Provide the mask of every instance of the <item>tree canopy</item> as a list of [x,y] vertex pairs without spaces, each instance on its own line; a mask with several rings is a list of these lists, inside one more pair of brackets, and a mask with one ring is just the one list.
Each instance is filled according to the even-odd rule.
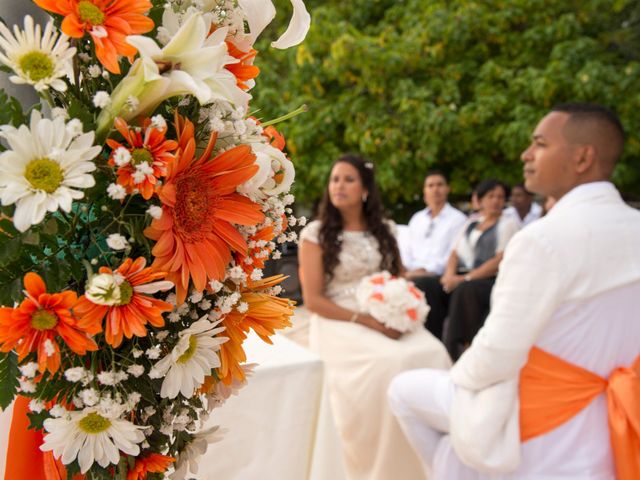
[[308,205],[320,196],[332,161],[342,152],[360,152],[375,162],[378,180],[388,207],[400,208],[419,199],[424,172],[435,167],[449,174],[453,195],[466,195],[480,179],[492,176],[511,182],[521,181],[520,153],[527,145],[533,127],[553,104],[570,101],[591,101],[610,106],[620,115],[628,135],[625,154],[613,177],[620,190],[630,195],[640,192],[640,115],[640,71],[638,39],[640,8],[635,0],[348,0],[307,0],[313,23],[305,43],[290,51],[277,51],[264,44],[257,61],[270,65],[253,94],[261,109],[257,116],[274,119],[307,103],[309,111],[277,126],[286,135],[289,151],[297,167],[296,195],[300,203]]

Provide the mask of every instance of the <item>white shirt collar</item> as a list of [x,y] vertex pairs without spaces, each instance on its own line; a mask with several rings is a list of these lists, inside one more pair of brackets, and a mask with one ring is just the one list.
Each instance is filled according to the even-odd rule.
[[[438,215],[435,218],[446,215],[448,209],[452,208],[448,202],[447,202],[440,211]],[[428,217],[432,219],[434,218],[431,215],[431,208],[427,206],[424,210]]]
[[613,194],[619,197],[619,193],[613,184],[608,181],[597,181],[578,185],[561,197],[551,210],[550,213],[557,210],[566,208],[566,206],[581,202],[588,198],[596,196]]

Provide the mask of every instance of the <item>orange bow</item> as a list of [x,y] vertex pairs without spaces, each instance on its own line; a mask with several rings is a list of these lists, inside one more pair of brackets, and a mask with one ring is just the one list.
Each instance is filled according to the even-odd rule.
[[606,391],[611,442],[618,480],[640,480],[640,355],[631,368],[617,367],[606,380],[591,372],[533,346],[526,364],[520,373],[520,429],[522,442],[551,431],[572,418],[590,403],[596,397]]

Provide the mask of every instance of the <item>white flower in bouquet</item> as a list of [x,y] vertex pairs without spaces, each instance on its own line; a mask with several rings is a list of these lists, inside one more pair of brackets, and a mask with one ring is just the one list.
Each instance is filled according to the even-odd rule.
[[211,393],[207,395],[207,398],[210,403],[210,408],[221,405],[232,396],[237,395],[242,388],[247,385],[248,378],[252,376],[255,368],[258,364],[253,363],[249,364],[244,364],[240,365],[245,377],[244,379],[240,379],[234,378],[229,386],[223,382],[219,382],[215,385],[215,389]]
[[94,133],[91,132],[75,136],[67,127],[63,118],[46,119],[35,109],[31,114],[30,127],[22,124],[18,129],[7,125],[3,126],[1,135],[8,141],[9,149],[0,155],[0,200],[3,206],[15,204],[16,208],[12,218],[18,230],[25,231],[32,225],[39,224],[44,218],[47,211],[54,212],[59,209],[70,213],[73,200],[81,199],[85,194],[80,190],[95,186],[95,179],[88,173],[95,170],[96,166],[91,160],[100,153],[102,147],[93,145]]
[[356,297],[360,311],[371,315],[387,327],[403,332],[418,330],[423,325],[430,308],[426,302],[424,295],[413,283],[403,278],[392,276],[387,270],[363,278],[356,289]]
[[44,427],[47,432],[44,437],[44,442],[40,447],[42,451],[53,451],[54,457],[61,458],[62,463],[66,465],[77,459],[82,473],[87,472],[95,462],[104,468],[111,464],[117,464],[120,459],[119,450],[129,455],[137,456],[140,452],[139,444],[144,440],[143,428],[120,418],[109,418],[98,413],[93,409],[86,409],[82,411],[71,411],[58,418],[50,418],[44,421]]
[[[239,5],[245,13],[249,28],[246,40],[251,46],[264,29],[275,18],[276,10],[271,0],[238,0]],[[304,4],[303,0],[290,0],[293,7],[293,14],[287,29],[276,42],[272,42],[271,46],[280,49],[285,49],[297,45],[303,41],[310,27],[310,16]]]
[[175,472],[169,477],[173,480],[182,480],[186,478],[188,473],[197,474],[198,470],[198,461],[202,455],[206,452],[208,445],[221,440],[223,431],[217,426],[215,426],[197,433],[191,442],[187,444],[185,448],[179,456],[175,466]]
[[58,35],[54,28],[52,20],[47,23],[43,32],[40,25],[35,25],[32,16],[25,16],[24,21],[24,30],[22,31],[15,25],[13,33],[0,21],[0,46],[3,51],[0,55],[0,61],[12,69],[17,74],[10,77],[11,82],[18,84],[30,84],[38,91],[46,91],[49,87],[62,92],[67,90],[67,84],[60,78],[66,76],[71,78],[72,66],[72,59],[76,52],[75,48],[70,47],[67,36],[63,34]]
[[[167,45],[162,48],[151,38],[139,35],[127,36],[127,42],[139,50],[140,57],[133,64],[127,76],[120,82],[111,95],[111,106],[103,110],[98,119],[98,133],[112,126],[113,118],[119,115],[126,120],[148,113],[164,100],[179,95],[194,95],[202,105],[218,100],[228,101],[236,105],[246,105],[251,96],[237,86],[236,78],[225,66],[239,61],[228,54],[225,41],[226,29],[219,29],[209,35],[210,23],[200,14],[194,13],[180,28]],[[131,96],[137,97],[139,104],[134,108],[125,108],[128,100]]]
[[216,337],[217,334],[223,331],[225,327],[218,327],[204,318],[194,323],[188,328],[180,332],[180,339],[172,351],[155,365],[154,369],[158,375],[164,376],[160,397],[173,399],[180,393],[187,398],[192,397],[196,389],[204,383],[206,376],[211,374],[212,370],[219,367],[221,363],[217,353],[221,344],[229,339],[225,337]]
[[126,249],[129,245],[127,239],[123,236],[119,234],[115,233],[109,235],[106,240],[107,245],[112,249],[117,251]]
[[115,305],[119,305],[121,301],[121,291],[119,286],[124,278],[118,279],[114,274],[104,273],[92,276],[87,285],[85,292],[85,296],[93,303],[100,305],[106,305],[110,306]]
[[253,177],[238,188],[241,193],[259,198],[276,195],[289,191],[294,180],[295,176],[295,170],[293,164],[282,151],[266,143],[253,143],[251,145],[253,152],[256,156],[255,164],[260,168]]

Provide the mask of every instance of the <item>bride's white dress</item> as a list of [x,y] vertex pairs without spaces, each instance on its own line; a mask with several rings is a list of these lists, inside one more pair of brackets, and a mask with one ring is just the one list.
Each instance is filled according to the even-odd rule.
[[[445,347],[425,329],[405,334],[398,340],[393,340],[371,329],[355,323],[328,319],[314,314],[311,320],[309,343],[312,350],[319,354],[325,363],[332,409],[343,445],[345,464],[349,480],[420,480],[426,478],[420,463],[388,407],[386,392],[391,379],[400,372],[416,368],[449,368],[451,363]],[[331,280],[325,286],[325,295],[336,303],[351,310],[356,310],[355,289],[362,278],[380,270],[381,255],[377,241],[370,233],[344,231],[338,265]],[[314,220],[301,233],[300,241],[318,242],[320,223]]]

